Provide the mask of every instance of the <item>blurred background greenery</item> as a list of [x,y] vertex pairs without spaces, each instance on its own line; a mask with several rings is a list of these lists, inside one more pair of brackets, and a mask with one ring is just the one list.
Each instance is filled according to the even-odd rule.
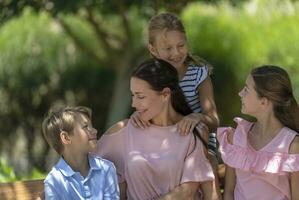
[[251,68],[263,64],[271,64],[283,66],[290,73],[297,101],[299,96],[299,20],[299,1],[283,0],[175,0],[171,1],[163,0],[150,1],[138,0],[81,0],[71,1],[49,0],[5,0],[0,2],[0,153],[0,182],[13,181],[21,179],[42,178],[57,160],[57,154],[49,148],[42,136],[41,129],[41,122],[48,109],[55,105],[85,105],[93,109],[93,122],[100,135],[113,123],[129,116],[131,112],[130,106],[129,75],[132,69],[149,55],[145,47],[147,39],[146,32],[147,23],[150,17],[162,11],[170,11],[180,16],[185,24],[191,51],[207,60],[214,66],[213,79],[216,102],[222,125],[233,125],[232,118],[239,115],[240,101],[237,94]]

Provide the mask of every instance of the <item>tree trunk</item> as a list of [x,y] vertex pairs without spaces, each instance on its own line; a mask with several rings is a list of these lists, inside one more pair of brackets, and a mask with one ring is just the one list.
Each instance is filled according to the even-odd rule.
[[114,84],[113,93],[110,104],[110,107],[106,124],[106,128],[107,130],[110,126],[119,121],[129,117],[128,114],[130,103],[130,97],[129,82],[131,66],[132,66],[130,62],[126,62],[124,66],[119,66],[119,69],[116,70],[116,78]]
[[110,105],[110,108],[108,113],[108,117],[106,123],[106,130],[112,125],[119,121],[130,117],[128,114],[130,106],[131,98],[131,94],[129,86],[130,76],[131,71],[143,60],[147,57],[146,49],[145,48],[141,48],[141,49],[131,52],[129,56],[123,56],[128,58],[126,59],[120,59],[122,64],[122,66],[119,65],[119,69],[115,70],[116,74],[116,77],[114,85],[113,94]]

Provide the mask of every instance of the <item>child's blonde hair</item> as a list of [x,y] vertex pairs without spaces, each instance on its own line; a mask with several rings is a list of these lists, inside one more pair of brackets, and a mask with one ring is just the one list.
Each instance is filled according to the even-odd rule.
[[[186,34],[185,28],[182,22],[175,14],[166,12],[167,13],[162,13],[155,16],[150,19],[148,29],[148,40],[149,44],[154,45],[157,33],[165,33],[169,31],[177,31]],[[186,65],[190,64],[194,64],[200,66],[205,66],[209,69],[209,73],[211,73],[213,67],[205,60],[198,56],[190,55],[192,54],[188,53],[185,63]]]
[[73,130],[75,126],[76,121],[78,114],[81,114],[91,119],[91,117],[92,113],[90,108],[80,106],[76,107],[70,107],[66,106],[68,107],[64,107],[56,109],[51,109],[45,118],[42,124],[43,134],[46,140],[51,147],[54,148],[57,153],[61,155],[63,151],[64,148],[60,138],[60,134],[63,130],[64,131],[71,135],[73,134]]

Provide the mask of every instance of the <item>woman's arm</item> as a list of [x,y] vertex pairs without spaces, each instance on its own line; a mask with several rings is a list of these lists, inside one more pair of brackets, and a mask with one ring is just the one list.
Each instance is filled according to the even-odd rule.
[[187,182],[181,184],[168,193],[159,198],[159,200],[183,200],[181,199],[188,200],[193,200],[198,190],[199,184],[198,182]]
[[225,181],[225,186],[223,199],[226,200],[233,200],[234,198],[234,192],[236,181],[235,169],[230,167],[227,165],[226,164]]

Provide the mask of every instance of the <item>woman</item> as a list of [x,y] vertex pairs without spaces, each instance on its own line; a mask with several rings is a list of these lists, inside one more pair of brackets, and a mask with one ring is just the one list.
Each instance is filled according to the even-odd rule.
[[214,175],[210,164],[205,155],[206,149],[196,129],[193,134],[182,136],[177,128],[176,123],[180,121],[185,115],[192,113],[179,86],[178,74],[175,68],[168,63],[162,60],[150,59],[139,66],[133,73],[130,82],[130,87],[132,94],[132,105],[140,115],[143,120],[151,122],[150,128],[144,129],[136,128],[130,120],[121,121],[110,128],[99,141],[98,146],[98,154],[115,163],[119,177],[119,181],[121,190],[121,199],[195,199],[218,199],[217,191],[213,186]]

